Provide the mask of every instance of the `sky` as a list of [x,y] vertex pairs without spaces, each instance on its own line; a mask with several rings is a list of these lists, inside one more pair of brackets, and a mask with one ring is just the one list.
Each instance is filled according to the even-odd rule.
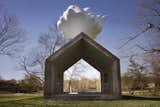
[[[102,31],[97,38],[97,42],[99,43],[111,52],[120,58],[121,62],[121,73],[125,72],[127,68],[128,62],[128,60],[121,57],[123,54],[124,56],[126,51],[127,53],[127,48],[122,50],[117,49],[124,41],[127,37],[129,35],[133,33],[134,32],[138,32],[136,20],[137,10],[138,4],[138,0],[119,0],[121,1],[115,0],[0,0],[0,2],[4,5],[7,12],[13,14],[14,16],[15,14],[18,19],[22,28],[25,29],[28,40],[26,47],[31,47],[35,46],[37,42],[37,38],[39,37],[40,33],[48,31],[48,27],[54,25],[58,19],[63,13],[67,8],[70,5],[76,5],[80,7],[80,8],[89,7],[97,14],[103,15],[107,15],[107,18]],[[17,61],[13,58],[12,58],[5,56],[0,56],[0,75],[5,79],[22,79],[24,76],[24,72],[17,70]],[[142,41],[134,41],[137,42],[144,42]]]

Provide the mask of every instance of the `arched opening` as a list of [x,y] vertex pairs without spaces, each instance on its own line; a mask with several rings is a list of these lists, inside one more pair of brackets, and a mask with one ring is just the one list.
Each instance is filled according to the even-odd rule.
[[100,72],[84,60],[82,59],[81,59],[78,61],[69,68],[68,69],[64,71],[63,88],[63,92],[66,93],[72,94],[85,93],[100,93],[101,91],[101,76]]

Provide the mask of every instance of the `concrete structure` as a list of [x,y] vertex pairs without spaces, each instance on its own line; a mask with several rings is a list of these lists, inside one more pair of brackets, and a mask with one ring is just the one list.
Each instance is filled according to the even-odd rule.
[[[89,96],[93,96],[92,99],[117,99],[121,97],[121,88],[120,69],[120,60],[110,52],[100,45],[95,41],[83,33],[81,33],[61,48],[54,54],[47,58],[46,62],[45,75],[44,98],[61,98],[66,98],[78,96],[77,98],[86,97],[84,98],[89,98]],[[63,91],[63,77],[64,71],[68,69],[70,67],[75,63],[81,59],[83,59],[98,70],[100,72],[101,76],[101,90],[102,92],[96,95],[96,94],[73,95],[66,95]]]

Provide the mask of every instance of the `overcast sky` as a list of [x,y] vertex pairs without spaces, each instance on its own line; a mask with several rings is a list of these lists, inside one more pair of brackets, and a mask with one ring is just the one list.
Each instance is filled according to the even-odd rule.
[[[19,20],[21,27],[23,27],[27,33],[27,35],[29,39],[26,47],[31,47],[36,45],[38,36],[41,32],[45,32],[48,30],[48,26],[54,25],[60,16],[61,16],[68,6],[73,4],[78,6],[82,8],[87,7],[91,7],[94,12],[101,15],[107,15],[107,19],[102,32],[100,34],[97,39],[98,43],[99,43],[114,54],[118,56],[121,60],[121,72],[125,72],[127,67],[127,58],[126,60],[120,57],[124,55],[127,50],[127,48],[123,50],[119,50],[118,47],[123,43],[127,36],[133,33],[134,32],[138,32],[136,20],[137,10],[138,4],[138,0],[0,0],[0,4],[1,2],[5,7],[9,13],[16,15]],[[15,59],[4,56],[0,56],[0,75],[5,79],[9,79],[13,78],[15,79],[19,79],[23,78],[24,74],[24,72],[16,70],[16,60],[13,60]],[[143,41],[134,41],[137,42],[142,42],[143,44]]]

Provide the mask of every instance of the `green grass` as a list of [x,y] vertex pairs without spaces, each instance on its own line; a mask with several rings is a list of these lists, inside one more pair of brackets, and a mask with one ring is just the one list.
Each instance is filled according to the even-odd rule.
[[76,101],[67,100],[69,101],[63,100],[44,99],[42,95],[36,94],[24,94],[20,95],[10,94],[6,94],[4,95],[0,95],[0,107],[160,107],[160,97],[138,97],[124,96],[123,99],[119,100],[108,100],[104,101],[100,100],[94,101]]

